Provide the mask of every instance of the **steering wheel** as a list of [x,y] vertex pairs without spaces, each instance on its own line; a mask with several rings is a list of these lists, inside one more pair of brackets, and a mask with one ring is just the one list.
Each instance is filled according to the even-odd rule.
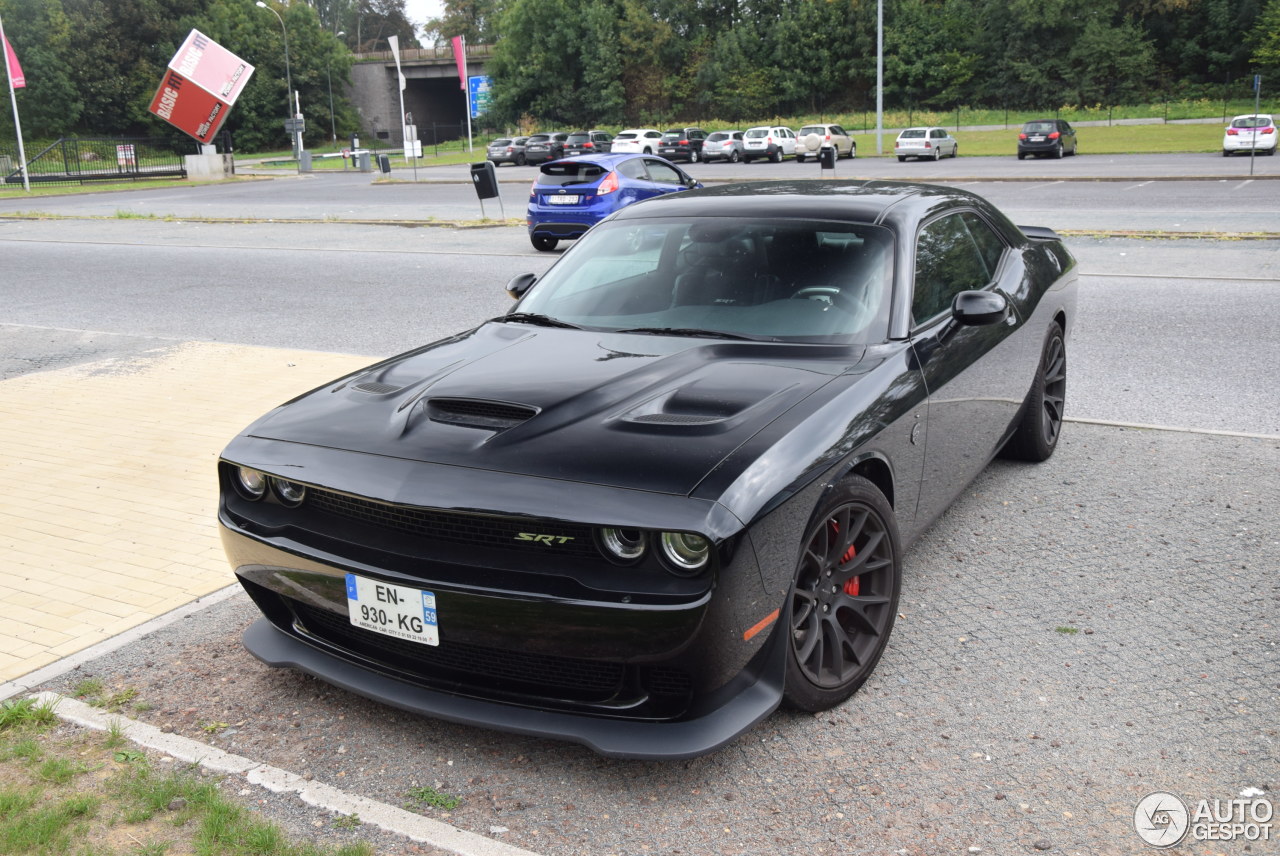
[[849,295],[844,293],[841,288],[834,286],[810,286],[799,289],[791,295],[789,299],[803,299],[826,303],[850,315],[857,315],[860,310],[860,303]]

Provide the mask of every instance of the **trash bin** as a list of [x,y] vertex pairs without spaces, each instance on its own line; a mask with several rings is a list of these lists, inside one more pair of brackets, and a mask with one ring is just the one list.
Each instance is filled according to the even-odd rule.
[[478,196],[480,200],[498,197],[499,193],[495,167],[493,163],[489,161],[470,164],[470,174]]
[[388,155],[378,155],[378,163],[380,171],[385,174],[389,174],[391,170],[390,159]]
[[825,146],[820,149],[818,158],[821,170],[825,170],[829,169],[833,170],[836,168],[837,152],[836,148],[829,146]]
[[367,173],[372,172],[371,157],[370,153],[366,151],[358,153],[357,159],[359,171]]
[[300,154],[300,161],[299,168],[301,172],[312,172],[312,156],[311,152],[303,150]]

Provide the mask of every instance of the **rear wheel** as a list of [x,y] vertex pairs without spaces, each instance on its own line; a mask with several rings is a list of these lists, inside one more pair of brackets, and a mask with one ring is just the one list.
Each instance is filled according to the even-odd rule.
[[1058,142],[1054,150],[1053,155],[1054,159],[1060,159],[1064,157],[1064,148],[1062,143]]
[[1035,379],[1023,407],[1023,412],[1018,426],[1002,451],[1006,457],[1036,462],[1047,460],[1055,450],[1063,424],[1066,387],[1066,358],[1063,330],[1055,323],[1050,326]]
[[883,494],[867,479],[853,475],[835,487],[823,501],[808,530],[793,581],[787,610],[789,649],[783,697],[790,706],[807,711],[825,710],[845,700],[869,678],[885,648],[896,617],[901,581],[899,538],[893,511]]
[[935,162],[941,159],[941,148],[935,147],[933,151],[933,159]]
[[805,163],[805,155],[797,154],[796,159],[797,163]]
[[1017,153],[1017,157],[1020,161],[1025,159],[1026,155],[1026,153],[1021,151]]
[[953,146],[953,150],[951,156],[953,158],[958,158],[958,142]]
[[856,149],[856,143],[851,143],[850,150],[848,156],[851,159],[856,159],[857,154]]
[[906,161],[907,160],[907,156],[898,156],[897,160],[901,163]]
[[783,158],[782,151],[779,147],[771,153],[769,158],[772,163],[781,163]]
[[554,251],[558,244],[558,239],[539,236],[531,236],[531,245],[537,250],[542,251]]
[[738,163],[740,159],[740,156],[737,149],[731,149],[731,151],[728,159],[730,163]]

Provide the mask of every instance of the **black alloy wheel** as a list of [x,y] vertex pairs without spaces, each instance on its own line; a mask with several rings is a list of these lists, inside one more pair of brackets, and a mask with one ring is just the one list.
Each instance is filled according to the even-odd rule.
[[789,651],[783,697],[791,707],[807,711],[825,710],[847,699],[868,679],[884,651],[895,620],[901,584],[900,545],[894,512],[882,493],[866,478],[852,475],[829,492],[806,535],[789,597],[788,614]]
[[1056,448],[1063,424],[1067,376],[1067,361],[1062,329],[1056,322],[1050,327],[1035,380],[1023,407],[1023,413],[1018,426],[1003,450],[1006,457],[1035,462],[1047,460]]

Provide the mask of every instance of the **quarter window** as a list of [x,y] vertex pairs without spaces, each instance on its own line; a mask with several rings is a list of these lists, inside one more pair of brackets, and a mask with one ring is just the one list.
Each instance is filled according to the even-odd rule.
[[917,240],[912,314],[915,324],[922,324],[949,310],[956,295],[963,291],[983,289],[993,281],[1005,247],[997,234],[980,218],[971,212],[961,212],[942,217],[927,224],[920,232]]

